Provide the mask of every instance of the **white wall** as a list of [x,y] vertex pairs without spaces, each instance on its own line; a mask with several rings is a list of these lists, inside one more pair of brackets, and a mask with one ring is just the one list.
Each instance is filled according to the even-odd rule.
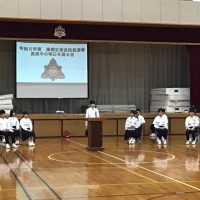
[[100,21],[117,22],[151,23],[172,24],[185,24],[200,25],[200,2],[196,2],[187,0],[0,0],[0,17],[13,18],[47,19],[66,20]]

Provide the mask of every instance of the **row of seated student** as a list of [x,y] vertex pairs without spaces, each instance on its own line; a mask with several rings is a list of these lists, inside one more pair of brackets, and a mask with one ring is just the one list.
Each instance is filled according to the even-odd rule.
[[125,126],[125,132],[124,139],[128,141],[129,144],[135,144],[136,141],[141,139],[142,131],[142,126],[145,122],[145,121],[144,117],[140,114],[140,109],[135,110],[131,110],[130,112],[130,116],[126,119]]
[[[140,109],[135,110],[137,111],[132,110],[131,112],[130,110],[130,117],[127,118],[125,126],[125,139],[128,140],[130,144],[133,143],[135,143],[135,141],[140,139],[141,137],[142,130],[142,126],[145,122],[144,118],[140,113]],[[87,108],[85,118],[99,118],[100,116],[98,108],[96,108],[96,104],[94,100],[90,100],[89,107]],[[86,120],[85,125],[85,134],[87,137],[88,133],[88,124]]]
[[[135,142],[140,140],[141,136],[141,134],[142,126],[145,122],[144,118],[140,115],[140,111],[141,110],[137,111],[132,110],[131,112],[130,110],[130,117],[127,118],[125,125],[125,132],[124,139],[128,141],[129,144],[134,144]],[[163,146],[167,144],[168,132],[168,118],[166,114],[165,113],[165,109],[159,108],[158,110],[158,114],[155,118],[150,128],[152,132],[153,133],[149,136],[155,138],[158,145],[161,145],[163,142]],[[189,116],[185,119],[186,137],[186,145],[190,144],[195,145],[198,138],[199,129],[200,125],[200,117],[196,116],[194,111],[192,107],[189,111]]]
[[33,131],[33,127],[32,122],[29,118],[29,113],[25,111],[23,112],[23,116],[21,120],[19,122],[19,120],[16,116],[15,118],[15,113],[13,109],[12,111],[11,109],[9,118],[6,118],[6,115],[4,110],[0,110],[0,130],[1,142],[4,143],[5,143],[5,148],[8,149],[13,148],[17,148],[20,144],[20,140],[24,141],[28,140],[28,146],[32,147],[35,146],[35,134]]

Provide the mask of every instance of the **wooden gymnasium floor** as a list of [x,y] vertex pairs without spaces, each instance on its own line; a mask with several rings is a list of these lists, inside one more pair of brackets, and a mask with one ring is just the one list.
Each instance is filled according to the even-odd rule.
[[200,145],[186,147],[184,136],[170,136],[169,143],[166,148],[163,147],[159,148],[152,140],[147,137],[142,141],[134,146],[129,146],[124,142],[122,137],[104,137],[104,144],[105,150],[102,152],[88,152],[85,148],[87,142],[86,138],[54,139],[38,139],[36,148],[29,148],[23,144],[16,152],[11,150],[7,152],[4,148],[0,147],[1,154],[0,159],[0,200],[11,200],[15,199],[22,200],[28,199],[38,200],[57,199],[84,200],[88,199],[97,200],[177,200],[196,200],[200,199],[200,168],[199,163],[200,149]]

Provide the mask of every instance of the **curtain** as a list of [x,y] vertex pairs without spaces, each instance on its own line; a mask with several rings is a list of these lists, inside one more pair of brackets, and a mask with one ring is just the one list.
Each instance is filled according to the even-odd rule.
[[[18,99],[14,98],[13,102],[16,112],[20,113],[25,110],[29,111],[31,113],[55,113],[56,110],[63,110],[67,113],[80,113],[82,104],[83,105],[87,106],[90,99],[95,99],[97,104],[133,104],[144,111],[149,111],[150,101],[151,98],[150,93],[152,88],[173,87],[189,87],[190,83],[189,66],[189,55],[185,46],[177,45],[145,44],[123,43],[89,43],[89,99]],[[0,68],[0,94],[5,94],[12,93],[15,95],[15,79],[16,74],[15,65],[16,61],[15,52],[15,41],[0,41],[0,59],[1,63]]]
[[144,44],[117,44],[92,44],[90,47],[90,93],[91,98],[96,99],[99,104],[134,104],[139,108],[145,111],[149,111],[150,99],[150,93],[152,88],[179,87],[189,87],[189,56],[184,46],[166,45]]
[[191,99],[191,105],[193,105],[199,108],[200,108],[200,94],[198,90],[200,86],[200,80],[199,82],[200,76],[200,46],[187,46],[188,51],[190,56],[190,81],[191,89],[190,87]]

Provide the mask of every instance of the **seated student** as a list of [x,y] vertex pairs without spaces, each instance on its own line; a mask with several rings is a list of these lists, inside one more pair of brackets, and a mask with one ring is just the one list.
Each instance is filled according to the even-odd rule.
[[23,113],[23,117],[20,121],[21,133],[22,140],[24,141],[28,139],[29,139],[28,144],[29,147],[34,146],[35,146],[35,142],[34,144],[35,138],[35,133],[33,132],[33,128],[32,121],[28,118],[29,114],[28,112],[24,111]]
[[[96,105],[95,106],[95,102],[96,101],[92,100],[90,102],[90,107],[86,110],[86,114],[85,118],[98,118],[100,117],[99,112],[99,110],[95,107]],[[89,122],[85,121],[85,134],[87,137],[88,133],[88,123]]]
[[[165,109],[161,109],[163,110],[163,117],[166,119],[167,123],[168,124],[169,124],[167,115],[165,113]],[[162,136],[162,141],[164,141],[164,138]]]
[[196,141],[196,138],[197,128],[199,125],[199,121],[197,117],[193,115],[195,114],[194,113],[193,109],[191,109],[189,110],[190,116],[187,117],[185,121],[186,133],[186,145],[189,145],[190,143],[189,139],[190,137],[190,133],[192,136],[192,145],[195,145]]
[[12,132],[13,132],[11,126],[10,128],[10,124],[8,120],[8,119],[5,118],[5,112],[4,110],[0,110],[0,135],[3,135],[5,138],[5,147],[8,149],[10,149],[10,146],[9,141],[11,137],[12,144],[12,148],[17,148],[17,146],[15,144],[15,138]]
[[5,136],[4,135],[0,135],[0,141],[1,143],[5,143],[6,141],[5,140]]
[[[153,122],[155,129],[155,130],[157,137],[157,144],[160,145],[161,143],[162,140],[165,146],[167,143],[168,126],[168,121],[166,117],[166,115],[164,115],[163,110],[164,109],[160,108],[158,110],[158,116],[156,117],[155,118]],[[163,141],[162,139],[163,137]]]
[[15,142],[16,145],[19,145],[20,134],[19,127],[20,129],[19,122],[18,118],[15,117],[15,112],[16,111],[12,110],[10,112],[10,118],[9,116],[8,120],[10,124],[11,129],[13,130],[13,134],[15,138],[16,141]]
[[166,114],[165,113],[165,109],[162,109],[164,119],[165,118],[168,124],[168,118]]
[[152,123],[150,126],[151,134],[148,136],[152,139],[155,139],[156,137],[154,124]]
[[194,114],[197,119],[199,124],[196,130],[196,142],[199,138],[200,128],[200,119],[198,115],[197,117],[197,110],[195,107],[194,112]]
[[138,119],[136,117],[136,111],[132,110],[130,112],[130,116],[126,119],[125,126],[125,132],[124,139],[129,141],[127,142],[130,144],[134,144],[135,142],[139,137],[138,130],[137,131],[138,127]]
[[142,116],[140,112],[141,112],[140,109],[137,109],[136,112],[137,112],[138,124],[138,136],[139,138],[137,139],[141,139],[142,131],[142,126],[145,122],[145,120],[143,116]]

